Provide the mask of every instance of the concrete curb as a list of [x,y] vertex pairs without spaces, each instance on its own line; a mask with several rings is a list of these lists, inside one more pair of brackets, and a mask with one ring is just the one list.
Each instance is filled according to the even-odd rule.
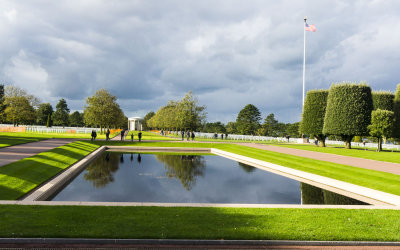
[[197,207],[202,208],[213,207],[236,208],[273,208],[304,209],[364,209],[369,210],[373,209],[386,210],[400,210],[400,206],[383,206],[361,205],[304,205],[282,204],[240,204],[218,203],[162,203],[140,202],[97,202],[75,201],[0,201],[0,205],[29,205],[52,206],[104,206],[113,207],[118,206],[123,207],[129,206],[134,207],[138,206],[153,207]]
[[341,190],[349,193],[348,196],[376,205],[389,205],[400,206],[400,196],[395,195],[373,189],[364,187],[330,178],[282,166],[248,157],[239,155],[221,150],[212,148],[211,153],[244,163],[253,166],[283,175],[293,179],[299,178],[303,180],[307,180],[322,184],[326,188],[332,187],[340,191]]
[[[28,205],[42,205],[36,201],[44,201],[54,193],[90,163],[90,162],[107,149],[115,150],[146,151],[144,152],[157,151],[182,152],[202,152],[211,153],[247,164],[265,170],[294,179],[318,186],[322,188],[358,199],[367,203],[384,207],[383,209],[388,209],[388,205],[394,205],[393,209],[397,209],[400,205],[400,196],[395,195],[352,184],[321,176],[289,168],[263,161],[212,148],[161,147],[151,147],[113,146],[102,146],[80,161],[70,167],[64,172],[47,183],[42,186],[24,199],[13,204]],[[125,206],[129,204],[132,206],[187,206],[206,207],[210,206],[227,207],[275,207],[268,204],[201,204],[197,203],[189,204],[173,204],[120,202],[118,206]],[[43,202],[43,205],[90,205],[110,206],[114,204],[109,202],[96,203],[86,202],[63,202],[62,204],[51,202]],[[340,206],[324,206],[324,208],[343,208]],[[281,204],[280,207],[294,207]],[[364,206],[367,207],[375,207],[373,206]],[[310,208],[315,208],[311,205]]]
[[51,245],[131,245],[163,245],[202,246],[400,246],[400,242],[387,242],[365,241],[313,241],[279,240],[196,240],[174,239],[97,239],[75,238],[0,238],[0,245],[36,244]]

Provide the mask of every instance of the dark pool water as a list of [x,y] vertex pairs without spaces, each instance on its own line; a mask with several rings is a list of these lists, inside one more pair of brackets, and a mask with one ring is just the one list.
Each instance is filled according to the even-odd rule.
[[325,204],[364,204],[358,201],[308,185],[303,183],[218,156],[212,155],[183,155],[123,153],[106,152],[95,160],[83,171],[57,194],[51,199],[57,201],[98,201],[121,202],[162,202],[185,203],[219,203],[264,204],[303,204]]

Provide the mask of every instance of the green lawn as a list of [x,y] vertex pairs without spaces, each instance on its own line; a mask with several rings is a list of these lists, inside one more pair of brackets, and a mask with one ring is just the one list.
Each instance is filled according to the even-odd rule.
[[22,144],[33,142],[35,142],[46,139],[46,138],[41,137],[25,136],[15,136],[5,135],[5,134],[0,132],[0,148],[5,147]]
[[322,147],[318,147],[314,145],[304,144],[299,144],[271,143],[266,144],[269,145],[285,147],[304,150],[334,154],[342,155],[374,160],[390,162],[395,163],[400,163],[400,151],[385,150],[378,152],[374,149],[369,148],[368,150],[363,148],[357,147],[350,149],[346,149],[343,147],[335,145],[335,146]]
[[356,210],[334,209],[295,209],[231,208],[149,207],[101,207],[79,206],[38,206],[0,205],[0,237],[80,238],[111,238],[152,239],[221,239],[290,240],[377,241],[400,241],[400,210]]
[[13,200],[17,199],[47,180],[87,155],[99,147],[88,142],[78,141],[54,149],[49,151],[38,154],[4,166],[0,167],[0,200]]

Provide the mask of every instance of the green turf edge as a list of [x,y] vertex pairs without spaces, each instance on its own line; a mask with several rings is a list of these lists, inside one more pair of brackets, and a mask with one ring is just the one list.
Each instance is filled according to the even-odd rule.
[[6,147],[23,144],[28,143],[35,142],[47,139],[48,138],[38,137],[33,137],[15,136],[8,136],[1,133],[0,134],[0,148]]
[[98,148],[100,146],[84,141],[77,141],[30,157],[21,160],[4,166],[0,167],[0,200],[16,200],[49,179],[83,158]]
[[352,149],[345,149],[344,147],[340,147],[336,145],[335,146],[319,147],[311,145],[305,144],[292,144],[278,143],[263,143],[267,145],[277,146],[309,151],[326,153],[347,156],[355,157],[360,158],[381,161],[395,163],[400,163],[400,151],[395,150],[395,151],[388,150],[384,150],[380,152],[373,150],[357,147],[353,147]]
[[344,209],[305,209],[283,208],[204,208],[182,207],[121,207],[67,206],[36,206],[14,205],[0,205],[0,237],[76,238],[119,238],[142,239],[200,239],[295,240],[344,241],[400,241],[400,211],[396,210]]

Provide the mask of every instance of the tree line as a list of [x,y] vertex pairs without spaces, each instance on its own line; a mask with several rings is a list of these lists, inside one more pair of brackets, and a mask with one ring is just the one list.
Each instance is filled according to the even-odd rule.
[[206,117],[205,106],[200,106],[196,97],[189,91],[182,100],[178,101],[170,100],[166,106],[161,107],[156,113],[150,112],[145,116],[143,125],[145,130],[152,129],[174,130],[176,131],[185,130],[189,130],[206,132],[211,133],[224,133],[250,135],[258,135],[276,137],[282,137],[286,136],[295,137],[299,137],[299,122],[293,123],[283,123],[278,121],[273,113],[269,114],[261,125],[261,114],[258,108],[251,104],[246,105],[239,113],[235,122],[228,122],[226,125],[221,122],[206,122]]
[[81,127],[85,126],[105,128],[106,127],[125,127],[127,124],[127,119],[117,102],[117,98],[104,89],[99,89],[93,96],[86,98],[86,104],[82,112],[77,111],[70,113],[66,100],[62,97],[58,102],[54,110],[50,103],[41,103],[38,98],[28,93],[24,90],[18,87],[10,85],[0,85],[0,122],[12,124],[15,126],[20,125],[41,125],[49,127],[54,126],[64,126]]
[[345,142],[346,148],[351,148],[351,142],[355,136],[371,136],[376,138],[378,142],[378,151],[382,150],[382,138],[400,138],[400,83],[397,87],[396,94],[388,91],[372,91],[369,85],[362,83],[358,84],[345,82],[338,84],[332,84],[329,90],[311,90],[307,92],[302,117],[300,128],[300,132],[306,135],[314,137],[319,141],[319,145],[325,147],[325,141],[328,136],[336,136],[340,138]]

